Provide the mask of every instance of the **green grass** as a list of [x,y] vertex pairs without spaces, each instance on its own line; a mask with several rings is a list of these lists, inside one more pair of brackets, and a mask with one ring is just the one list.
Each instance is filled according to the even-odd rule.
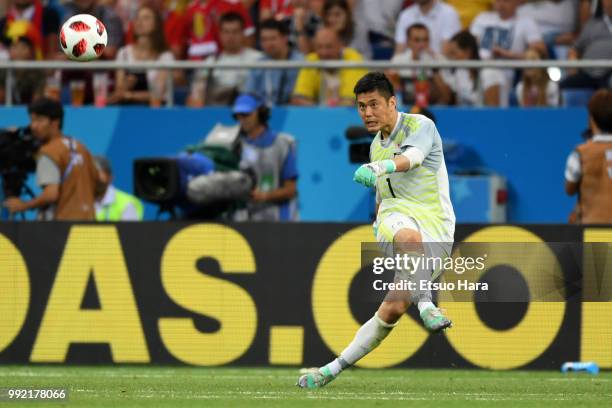
[[605,372],[595,376],[582,373],[563,374],[555,372],[520,371],[498,372],[478,370],[416,370],[399,369],[377,370],[351,369],[324,389],[312,391],[301,390],[294,386],[298,376],[297,369],[261,368],[216,368],[129,366],[109,367],[25,366],[0,366],[0,388],[13,387],[30,388],[53,387],[65,387],[69,389],[69,400],[59,403],[26,403],[1,401],[0,405],[15,407],[20,406],[112,407],[136,407],[285,406],[296,407],[316,405],[350,407],[362,406],[475,407],[504,407],[587,406],[598,407],[607,406],[612,400],[612,372]]

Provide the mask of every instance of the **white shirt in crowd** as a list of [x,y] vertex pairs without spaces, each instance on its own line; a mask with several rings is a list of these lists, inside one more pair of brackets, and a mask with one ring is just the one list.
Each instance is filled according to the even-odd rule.
[[478,15],[473,22],[470,28],[471,33],[479,40],[480,48],[480,56],[484,59],[489,59],[493,58],[492,51],[493,47],[498,47],[515,52],[520,53],[525,52],[531,43],[543,40],[539,29],[534,20],[530,17],[518,16],[505,20],[501,19],[498,13],[494,12],[483,12]]
[[526,3],[520,6],[517,10],[518,17],[527,17],[531,18],[535,21],[543,35],[552,34],[556,34],[575,31],[574,30],[576,20],[575,17],[577,15],[578,9],[576,0],[565,0],[557,1],[545,0]]
[[422,23],[428,28],[430,37],[430,46],[433,51],[440,53],[442,49],[442,45],[444,41],[448,41],[452,36],[461,30],[461,25],[458,13],[453,7],[439,0],[435,0],[435,4],[427,14],[423,14],[417,3],[407,8],[400,14],[396,28],[395,39],[397,44],[406,44],[407,40],[406,31],[410,26],[416,23]]
[[[560,92],[558,83],[552,81],[548,81],[546,91],[546,106],[555,107],[559,106],[560,100]],[[515,89],[516,96],[518,100],[519,106],[525,106],[522,96],[523,94],[524,84],[521,80],[517,85]]]
[[[127,46],[120,48],[117,54],[116,60],[123,62],[138,62],[134,55],[134,45],[127,45]],[[156,81],[160,71],[152,69],[146,71],[146,76],[148,85],[148,89],[151,90],[157,85]],[[174,61],[174,56],[170,51],[166,51],[161,53],[155,61],[160,62],[167,62]]]
[[[414,61],[412,49],[407,49],[399,54],[395,54],[391,60],[391,62],[398,63],[409,63]],[[434,52],[422,52],[419,61],[434,61],[444,59],[441,55]],[[399,69],[398,73],[401,78],[409,78],[416,77],[419,70],[409,69]],[[432,76],[432,70],[430,69],[425,70],[425,74],[428,78]]]
[[482,69],[477,79],[473,79],[469,69],[457,69],[453,71],[449,70],[442,70],[441,73],[444,81],[456,95],[456,106],[467,106],[480,107],[484,105],[484,94],[485,90],[493,86],[499,86],[499,94],[500,98],[499,102],[499,106],[504,107],[508,106],[509,96],[509,85],[506,76],[502,70],[494,69]]
[[[219,69],[214,71],[213,69],[212,76],[215,86],[227,88],[237,87],[240,92],[244,91],[249,74],[249,70],[245,69]],[[259,60],[263,54],[255,49],[249,48],[245,48],[238,54],[228,54],[222,51],[216,59],[216,61],[228,63],[239,64],[246,62],[254,62]],[[203,76],[207,76],[205,72]]]

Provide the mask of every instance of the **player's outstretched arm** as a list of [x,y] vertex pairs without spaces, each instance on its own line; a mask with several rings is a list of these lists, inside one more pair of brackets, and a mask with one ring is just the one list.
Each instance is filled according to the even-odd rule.
[[396,172],[404,172],[411,169],[411,160],[406,155],[402,154],[397,156],[392,159],[378,161],[365,164],[359,167],[354,174],[354,181],[367,187],[373,187],[376,183],[377,177]]

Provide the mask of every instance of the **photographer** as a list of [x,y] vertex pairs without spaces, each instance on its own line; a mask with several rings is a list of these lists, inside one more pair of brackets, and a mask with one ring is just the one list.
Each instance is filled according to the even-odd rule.
[[234,118],[239,121],[241,127],[242,147],[242,165],[254,170],[257,180],[257,184],[251,195],[251,199],[247,205],[248,219],[259,221],[292,221],[297,220],[296,185],[298,175],[296,163],[296,151],[294,139],[289,135],[271,130],[268,126],[270,111],[258,97],[248,94],[242,94],[236,100],[233,107]]
[[580,224],[607,224],[612,223],[612,90],[602,89],[594,94],[588,104],[590,132],[592,136],[584,143],[578,146],[570,154],[567,160],[565,174],[565,189],[567,194],[571,196],[577,194],[578,200],[576,208],[570,217],[570,222]]
[[41,194],[28,201],[24,201],[17,197],[8,197],[3,204],[12,214],[32,209],[39,209],[39,220],[95,220],[95,196],[102,188],[91,154],[83,145],[72,138],[62,135],[62,128],[64,112],[61,103],[43,97],[30,105],[28,110],[31,118],[31,130],[34,137],[40,141],[41,145],[37,160],[36,170],[37,182],[43,190]]

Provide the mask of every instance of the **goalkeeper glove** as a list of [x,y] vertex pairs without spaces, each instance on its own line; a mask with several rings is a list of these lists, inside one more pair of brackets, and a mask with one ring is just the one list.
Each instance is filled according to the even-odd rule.
[[360,166],[354,174],[353,180],[367,187],[373,187],[376,183],[377,177],[386,174],[392,173],[396,171],[396,167],[395,163],[391,160],[383,160],[379,161],[370,163]]

